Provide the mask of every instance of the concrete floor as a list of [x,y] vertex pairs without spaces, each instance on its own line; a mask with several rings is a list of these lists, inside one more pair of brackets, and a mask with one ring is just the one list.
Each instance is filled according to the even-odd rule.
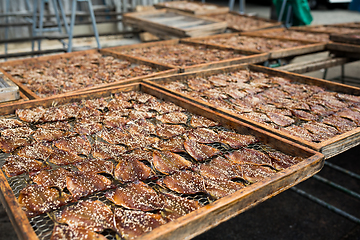
[[[312,201],[302,196],[290,189],[229,220],[195,238],[197,240],[206,240],[204,239],[220,240],[224,239],[231,240],[252,239],[271,240],[280,239],[347,240],[360,239],[360,224],[347,219]],[[360,200],[349,196],[322,183],[312,178],[296,186],[301,189],[353,215],[360,219]],[[344,9],[338,9],[328,10],[321,6],[319,10],[312,10],[314,20],[312,24],[336,23],[341,22],[360,21],[360,13],[356,12],[351,12]],[[360,161],[358,161],[358,155],[360,151],[360,146],[358,146],[327,161],[336,164],[355,173],[360,174]],[[325,166],[324,168],[318,175],[324,177],[358,192],[360,188],[360,181]],[[17,239],[17,237],[3,207],[0,204],[0,239]],[[269,17],[270,13],[270,6],[252,4],[248,3],[246,6],[246,12],[256,13],[260,16],[265,17]],[[360,65],[358,61],[350,64],[346,65],[346,75],[356,77],[360,77]],[[340,76],[340,66],[329,69],[328,79]],[[322,77],[323,71],[317,71],[305,75],[317,77]],[[314,57],[321,57],[318,55],[301,57],[305,59],[310,59]],[[227,1],[213,1],[219,4],[227,5]],[[359,83],[346,82],[359,87]],[[301,59],[294,59],[295,62]]]

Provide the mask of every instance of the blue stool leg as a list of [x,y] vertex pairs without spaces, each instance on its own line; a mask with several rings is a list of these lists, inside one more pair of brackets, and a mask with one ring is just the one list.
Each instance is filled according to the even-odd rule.
[[72,7],[71,20],[69,34],[68,48],[68,52],[71,52],[72,50],[72,44],[73,32],[75,21],[76,8],[77,0],[72,0]]
[[[39,27],[38,32],[39,30],[40,36],[42,36],[43,30],[43,26],[44,10],[45,0],[41,0],[40,11]],[[38,49],[40,52],[41,48],[41,39],[39,39],[38,42]]]
[[35,42],[34,38],[36,35],[36,29],[37,19],[36,14],[37,16],[37,10],[38,4],[37,0],[33,0],[33,11],[32,28],[32,51],[34,51],[35,46]]
[[229,3],[229,8],[232,12],[233,11],[235,0],[230,0]]
[[[8,14],[10,10],[10,0],[6,0],[5,13],[6,14]],[[8,39],[8,34],[9,28],[7,25],[5,28],[5,37],[6,41]],[[5,54],[7,54],[8,50],[8,43],[6,42],[4,48],[5,46]],[[10,23],[9,22],[9,16],[6,16],[5,21],[6,24]],[[5,59],[6,61],[6,58]]]
[[56,0],[52,0],[53,5],[54,9],[55,16],[57,21],[58,27],[59,32],[62,33],[62,29],[61,22],[58,10],[57,2]]
[[245,13],[245,0],[240,0],[239,11],[242,15],[243,14]]
[[285,10],[285,5],[286,7],[287,0],[283,0],[280,12],[278,17],[278,21],[281,22],[282,22],[282,18]]
[[66,33],[69,34],[69,26],[68,26],[66,18],[65,13],[62,2],[62,0],[58,0],[58,4],[59,6],[60,12],[62,16],[65,28]]
[[97,30],[96,21],[94,13],[92,6],[92,4],[90,0],[88,0],[89,9],[92,21],[93,29],[95,36],[98,48],[99,49],[101,49],[101,47],[99,39],[99,35]]

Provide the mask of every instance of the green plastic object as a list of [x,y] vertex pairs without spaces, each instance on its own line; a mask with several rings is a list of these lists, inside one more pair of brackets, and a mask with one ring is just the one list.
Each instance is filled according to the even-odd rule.
[[[281,21],[285,22],[287,14],[290,5],[293,12],[292,17],[293,15],[293,26],[299,26],[308,25],[312,22],[313,18],[312,17],[310,8],[308,4],[307,0],[287,0],[287,3]],[[283,0],[273,0],[273,5],[274,3],[278,16],[280,12],[282,5]]]

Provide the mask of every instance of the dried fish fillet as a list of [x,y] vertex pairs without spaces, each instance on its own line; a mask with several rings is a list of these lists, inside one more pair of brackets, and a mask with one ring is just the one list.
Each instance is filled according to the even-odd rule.
[[309,121],[316,121],[318,118],[318,116],[308,112],[301,110],[291,110],[293,115],[298,118],[302,120]]
[[201,175],[194,173],[190,171],[180,171],[175,173],[157,181],[158,185],[164,186],[175,192],[185,194],[189,194],[204,193],[205,191],[205,184],[204,179]]
[[331,138],[340,133],[337,129],[331,126],[327,125],[323,123],[315,122],[308,122],[304,124],[301,126],[313,134],[316,140],[321,142],[330,138]]
[[23,138],[8,138],[0,137],[0,148],[3,152],[7,153],[11,153],[12,152],[16,149],[20,147],[26,146],[31,144],[30,140]]
[[199,143],[209,143],[220,142],[220,138],[217,133],[209,129],[203,128],[198,128],[191,131],[187,134],[189,138],[190,139],[195,141]]
[[196,169],[197,172],[201,175],[206,178],[213,179],[224,179],[229,180],[238,178],[242,178],[243,175],[241,169],[237,164],[222,157],[218,157],[207,163],[199,164],[199,165]]
[[64,205],[72,200],[71,196],[65,193],[60,193],[59,190],[52,188],[48,188],[36,185],[28,185],[27,187],[23,188],[20,192],[19,196],[18,201],[20,205],[25,212],[28,217],[33,217],[41,214],[58,208]]
[[221,143],[223,143],[227,144],[231,147],[235,149],[239,149],[238,148],[247,146],[254,143],[258,142],[257,138],[251,135],[244,135],[232,132],[219,131],[218,134]]
[[176,136],[184,134],[186,131],[185,127],[184,127],[180,125],[173,125],[161,124],[156,126],[156,135],[163,138],[167,139]]
[[155,174],[153,170],[149,167],[143,163],[137,160],[130,157],[119,157],[118,159],[118,163],[115,169],[114,174],[115,179],[116,179],[124,183],[129,182],[133,182],[137,180],[146,180],[155,177]]
[[125,152],[126,152],[126,148],[122,146],[110,144],[98,141],[95,141],[95,142],[92,147],[92,151],[91,152],[92,156],[98,159],[102,159],[106,160],[116,158],[118,157]]
[[53,151],[49,157],[48,161],[59,166],[61,166],[75,163],[83,161],[84,159],[76,154],[66,151],[55,148],[54,147]]
[[69,226],[75,228],[81,228],[89,230],[94,231],[100,232],[106,229],[114,229],[113,218],[113,213],[110,208],[102,202],[98,200],[94,201],[86,200],[88,201],[80,201],[74,205],[68,206],[61,211],[55,216],[58,223],[65,223]]
[[158,195],[153,189],[143,182],[138,181],[133,183],[130,183],[124,187],[118,187],[113,191],[106,193],[107,200],[108,199],[117,205],[121,206],[125,208],[135,210],[148,211],[159,210],[163,208],[163,205],[161,199]]
[[360,123],[360,112],[349,109],[347,109],[336,113],[336,115],[341,117],[344,118],[345,118],[352,121],[358,125],[359,127]]
[[191,140],[186,140],[184,143],[184,147],[188,154],[198,161],[203,161],[207,159],[217,155],[221,153],[221,151],[217,149],[210,146],[204,145],[206,144],[201,144],[195,141]]
[[113,187],[111,181],[105,177],[101,175],[95,174],[91,172],[74,172],[71,176],[67,176],[66,178],[66,182],[67,188],[74,198],[77,199],[88,195],[95,192],[104,190]]
[[15,155],[10,155],[9,157],[5,159],[5,163],[3,164],[2,169],[8,177],[16,176],[25,173],[30,172],[34,172],[46,169],[50,167],[43,163],[43,162],[32,159],[22,157]]
[[231,153],[228,153],[224,156],[228,159],[238,164],[245,164],[262,165],[266,165],[271,166],[271,159],[263,153],[257,150],[245,148],[243,148],[238,150]]
[[9,128],[26,127],[27,125],[27,123],[19,121],[20,120],[14,119],[0,119],[0,130],[9,129]]
[[307,141],[315,141],[316,139],[316,137],[311,133],[305,129],[301,127],[297,126],[290,126],[285,128],[279,129],[282,131],[289,134]]
[[193,128],[204,127],[210,127],[217,126],[221,123],[216,122],[204,117],[198,115],[194,115],[191,117],[190,124]]
[[263,179],[271,176],[275,174],[277,172],[268,167],[256,165],[248,164],[244,164],[240,166],[243,172],[243,177],[246,181],[254,183],[255,182],[261,181]]
[[196,201],[192,200],[182,197],[167,193],[162,193],[160,196],[164,205],[163,206],[163,210],[161,211],[161,215],[166,219],[169,221],[175,220],[176,219],[187,214],[200,208],[202,206]]
[[96,173],[105,173],[111,175],[113,175],[114,167],[113,163],[109,161],[98,159],[90,159],[92,160],[88,160],[80,162],[75,165],[79,170],[83,172]]
[[272,112],[268,112],[267,115],[271,120],[272,121],[276,124],[283,127],[289,126],[295,122],[295,120],[290,117],[277,113]]
[[132,120],[127,118],[123,116],[123,111],[119,110],[120,111],[114,111],[108,112],[104,115],[103,120],[104,125],[110,128],[116,128],[121,127],[127,124],[127,123]]
[[43,170],[34,175],[30,176],[32,180],[32,181],[41,186],[46,187],[56,187],[62,190],[66,187],[66,176],[68,176],[72,173],[62,168],[59,168],[55,170]]
[[155,135],[156,133],[155,126],[151,123],[148,121],[144,119],[142,119],[135,122],[129,122],[125,127],[125,128],[129,133],[134,134],[139,134],[148,135],[152,134]]
[[19,128],[8,129],[2,130],[0,133],[2,137],[7,138],[27,138],[35,132],[30,128],[28,127],[17,127]]
[[106,240],[108,239],[104,236],[100,234],[93,231],[81,228],[74,228],[69,226],[63,225],[55,225],[54,230],[53,228],[52,234],[50,240],[62,240],[66,239],[79,240]]
[[155,169],[164,174],[170,174],[176,171],[184,169],[189,169],[192,165],[192,163],[179,155],[171,152],[169,151],[164,151],[162,152],[158,151],[154,151],[153,154],[153,158],[152,162]]
[[44,113],[40,119],[39,121],[42,122],[50,122],[66,120],[66,116],[62,110],[57,107],[49,107],[47,108],[46,108]]
[[52,129],[42,128],[38,128],[33,135],[33,138],[38,142],[45,141],[49,141],[47,142],[58,140],[69,135],[69,133],[62,130]]
[[34,108],[28,109],[17,109],[15,112],[15,113],[20,120],[31,123],[35,123],[39,121],[41,119],[45,112],[45,110],[42,106]]
[[74,131],[81,135],[91,135],[102,130],[103,126],[101,123],[96,122],[89,120],[83,119],[75,123],[74,127]]
[[197,78],[192,78],[187,81],[188,86],[193,90],[197,91],[201,91],[212,88],[210,82],[205,79],[200,77],[195,77]]
[[233,182],[228,180],[222,179],[206,179],[205,182],[205,190],[212,198],[217,199],[224,197],[233,193],[245,187],[245,185],[241,183]]
[[140,211],[126,210],[119,208],[115,209],[115,216],[114,220],[116,229],[119,234],[126,240],[130,240],[149,232],[158,227],[166,223],[166,221],[162,218],[160,214],[149,213]]
[[50,144],[42,143],[35,143],[35,144],[23,147],[17,151],[17,155],[18,155],[21,157],[29,158],[34,159],[40,159],[45,161],[51,154],[53,151]]
[[181,152],[185,152],[184,144],[185,138],[182,136],[176,136],[166,140],[161,140],[156,144],[153,147],[158,149],[162,151]]
[[347,119],[337,116],[330,116],[325,118],[320,122],[335,127],[336,129],[342,133],[350,131],[356,128],[357,126],[355,123]]
[[152,162],[153,156],[153,152],[148,150],[142,149],[136,149],[132,151],[132,152],[124,154],[121,157],[124,159],[128,159],[142,161]]
[[282,170],[292,166],[302,161],[303,161],[303,159],[299,157],[294,157],[280,152],[276,152],[268,151],[267,153],[271,159],[272,165],[275,169],[280,170]]
[[76,154],[89,155],[91,150],[91,145],[89,141],[86,137],[87,136],[75,136],[77,137],[73,137],[59,140],[54,142],[54,144],[58,149],[70,152],[74,154]]
[[188,117],[185,113],[179,112],[172,112],[170,113],[164,114],[156,117],[156,119],[164,123],[171,124],[186,124],[187,122]]

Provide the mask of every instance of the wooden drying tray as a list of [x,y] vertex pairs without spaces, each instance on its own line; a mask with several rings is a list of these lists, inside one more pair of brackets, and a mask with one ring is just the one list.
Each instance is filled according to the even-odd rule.
[[242,49],[233,50],[235,49],[222,46],[214,46],[206,44],[184,41],[178,39],[169,40],[156,42],[137,44],[117,47],[107,48],[102,50],[103,52],[112,53],[116,53],[120,55],[123,55],[129,58],[139,59],[156,64],[159,62],[142,57],[139,57],[128,54],[124,54],[120,53],[122,51],[134,49],[146,48],[156,46],[168,46],[175,45],[183,43],[186,44],[208,46],[209,48],[213,48],[225,50],[230,50],[240,54],[244,54],[249,56],[247,56],[214,62],[205,63],[196,65],[188,66],[177,66],[168,64],[169,67],[175,68],[179,68],[181,72],[189,72],[209,69],[216,68],[238,64],[243,63],[259,63],[264,62],[268,60],[269,54],[265,53],[260,53],[255,51],[251,51]]
[[355,59],[355,60],[359,60],[360,58],[360,45],[349,44],[343,43],[328,43],[326,46],[327,49],[331,51],[330,52],[335,54],[337,56],[343,56]]
[[346,34],[331,34],[330,36],[330,40],[334,42],[344,43],[347,44],[360,45],[360,23],[359,26],[359,32]]
[[327,26],[342,27],[351,28],[355,28],[360,29],[360,22],[348,22],[346,23],[331,24],[325,25]]
[[[225,13],[229,12],[229,7],[221,6],[214,4],[198,2],[180,1],[173,1],[169,2],[164,2],[153,5],[157,8],[161,8],[170,9],[181,11],[189,14],[198,15],[214,14]],[[195,4],[200,8],[198,9],[190,9],[182,7],[181,8],[181,4],[187,4],[185,3]],[[211,9],[207,9],[207,7],[211,7]]]
[[344,28],[349,29],[353,31],[354,30],[355,32],[355,29],[353,28],[340,26],[328,25],[310,25],[306,26],[297,26],[289,28],[291,30],[301,31],[315,33],[325,33],[332,34],[339,33],[336,31],[331,31],[316,29],[318,27],[334,27],[339,29]]
[[358,88],[346,85],[315,78],[265,67],[256,65],[247,65],[245,64],[241,65],[229,67],[191,73],[181,74],[160,78],[150,79],[143,81],[158,88],[169,92],[181,97],[197,103],[208,108],[235,118],[241,121],[282,137],[322,153],[328,159],[360,144],[360,127],[317,144],[291,135],[257,122],[253,121],[249,119],[222,109],[215,107],[207,102],[190,97],[181,93],[170,90],[164,87],[164,85],[171,82],[182,81],[189,78],[198,77],[204,77],[241,70],[248,69],[253,71],[257,71],[269,74],[275,76],[283,77],[300,83],[319,86],[325,88],[326,90],[355,95],[360,96],[360,88]]
[[[300,46],[282,49],[269,51],[270,52],[266,52],[256,51],[259,53],[269,53],[269,59],[276,59],[307,54],[321,51],[325,49],[325,43],[315,43],[307,41],[303,41],[297,40],[297,42],[301,42],[307,44],[307,45]],[[202,40],[210,39],[214,39],[222,37],[225,38],[229,38],[233,36],[242,35],[241,33],[227,33],[225,34],[217,35],[205,37],[192,38],[182,39],[182,42],[196,43],[200,44]],[[240,47],[234,47],[229,45],[215,44],[209,44],[207,42],[206,45],[222,48],[233,49],[238,50],[255,51],[257,50],[247,49],[245,45],[244,48]],[[253,37],[257,37],[267,39],[274,39],[278,40],[291,41],[296,42],[293,40],[279,38],[275,38],[256,36],[244,36],[249,38]]]
[[237,32],[250,31],[254,31],[262,29],[274,28],[281,27],[282,25],[282,23],[275,20],[272,20],[255,16],[248,15],[246,14],[242,14],[238,12],[232,11],[231,11],[228,13],[210,14],[206,16],[210,18],[215,18],[212,16],[219,15],[225,15],[229,14],[233,16],[234,17],[242,18],[246,18],[252,20],[260,20],[265,22],[264,25],[260,26],[255,26],[250,29],[245,29],[240,26],[242,25],[231,25],[231,23],[229,22],[227,22],[227,28],[232,31]]
[[[200,234],[211,228],[252,207],[282,192],[317,173],[322,168],[324,161],[324,156],[312,150],[254,127],[223,114],[214,111],[177,96],[143,83],[136,83],[130,85],[118,86],[110,88],[96,90],[60,98],[55,96],[45,99],[32,100],[17,104],[13,104],[6,108],[0,108],[0,115],[4,115],[13,114],[16,109],[40,106],[48,107],[53,105],[53,103],[63,104],[88,99],[107,97],[119,92],[135,90],[150,94],[163,100],[172,102],[186,109],[191,113],[198,114],[221,123],[225,127],[233,129],[242,134],[251,134],[259,138],[260,142],[285,153],[305,158],[304,161],[238,191],[233,194],[218,200],[178,219],[155,229],[151,232],[138,238],[143,240],[160,239],[188,239]],[[0,199],[18,235],[19,239],[29,239],[34,240],[38,238],[25,214],[21,209],[2,171],[0,171]]]
[[[94,50],[89,50],[67,53],[53,55],[47,56],[43,56],[35,58],[24,59],[5,62],[0,65],[0,71],[2,71],[8,78],[19,86],[20,90],[24,92],[25,96],[31,99],[37,99],[41,98],[23,84],[21,83],[4,70],[1,67],[7,65],[15,66],[19,65],[32,63],[44,61],[50,61],[60,59],[68,58],[74,56],[82,55],[87,54],[101,53],[103,55],[111,55],[115,58],[123,60],[127,60],[133,64],[143,64],[159,70],[159,72],[155,72],[151,74],[143,76],[134,77],[127,79],[110,83],[106,83],[80,89],[73,91],[74,92],[80,92],[97,89],[120,85],[128,84],[138,82],[145,78],[149,78],[157,76],[162,76],[176,73],[180,70],[162,64],[158,64],[144,61],[140,59],[136,59],[114,53],[107,52],[100,50],[92,49]],[[58,94],[59,95],[67,95],[72,92],[66,92],[68,93]]]
[[223,32],[225,31],[227,25],[225,21],[219,21],[209,18],[196,16],[168,9],[161,9],[159,10],[154,10],[139,12],[127,13],[123,15],[123,23],[126,25],[149,32],[163,39],[169,39],[171,36],[181,38],[181,37],[198,36],[206,36]]
[[[292,38],[292,37],[284,35],[278,36],[266,36],[266,34],[270,32],[277,33],[281,33],[281,35],[284,30],[300,32],[300,31],[294,29],[278,28],[274,28],[270,29],[266,29],[254,31],[244,32],[241,33],[241,35],[249,36],[264,37],[268,37],[281,39],[292,40],[302,40],[300,39]],[[323,42],[310,39],[308,39],[304,41],[306,41],[316,43],[323,43]],[[310,33],[313,34],[325,34],[330,35],[327,33]],[[329,41],[324,41],[327,42]]]

